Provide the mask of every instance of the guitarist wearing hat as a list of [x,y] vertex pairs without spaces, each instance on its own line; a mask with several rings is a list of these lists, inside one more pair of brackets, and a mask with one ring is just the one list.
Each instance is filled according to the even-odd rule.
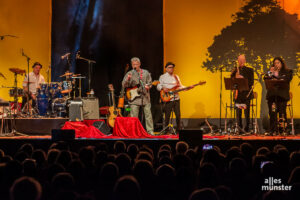
[[[175,64],[171,62],[167,62],[169,63],[166,63],[165,68],[166,72],[162,75],[160,76],[159,80],[159,84],[157,85],[157,89],[158,91],[162,91],[162,90],[166,93],[174,89],[180,89],[185,88],[182,84],[180,80],[178,75],[174,74],[174,70]],[[180,130],[181,126],[180,100],[179,95],[179,94],[174,92],[174,96],[168,102],[164,102],[165,122],[164,127],[168,126],[169,123],[172,110],[174,110],[174,111],[176,118],[177,130]],[[186,88],[186,90],[192,89],[195,86],[191,86]]]

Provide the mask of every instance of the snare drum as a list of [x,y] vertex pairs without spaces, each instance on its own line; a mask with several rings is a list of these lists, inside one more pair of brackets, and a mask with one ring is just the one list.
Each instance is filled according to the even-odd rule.
[[10,89],[9,92],[10,97],[15,97],[15,96],[19,97],[24,96],[24,92],[23,89],[19,88],[12,88],[14,89]]
[[63,94],[70,93],[72,90],[72,82],[70,81],[63,81],[62,84],[62,88],[61,93]]

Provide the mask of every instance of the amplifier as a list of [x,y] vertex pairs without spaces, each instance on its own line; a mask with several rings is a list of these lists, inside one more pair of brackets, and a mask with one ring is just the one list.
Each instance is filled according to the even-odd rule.
[[69,121],[83,121],[84,117],[83,119],[83,104],[82,100],[70,100],[69,103],[68,108],[69,106]]
[[99,102],[98,98],[82,98],[83,104],[83,115],[84,119],[99,119]]

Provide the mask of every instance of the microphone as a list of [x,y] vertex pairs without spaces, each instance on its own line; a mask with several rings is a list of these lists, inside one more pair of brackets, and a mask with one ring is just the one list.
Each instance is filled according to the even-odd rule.
[[63,60],[68,57],[71,53],[67,53],[62,56],[61,57],[62,61]]

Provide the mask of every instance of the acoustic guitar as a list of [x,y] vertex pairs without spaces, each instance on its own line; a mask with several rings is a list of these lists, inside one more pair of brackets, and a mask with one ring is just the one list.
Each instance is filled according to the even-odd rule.
[[162,101],[164,102],[168,102],[171,101],[172,98],[174,98],[174,95],[179,92],[184,91],[191,89],[196,86],[206,84],[206,81],[200,81],[199,83],[186,87],[178,89],[177,88],[179,87],[175,87],[173,88],[168,90],[168,92],[166,92],[162,89],[160,92],[160,96]]
[[[136,86],[135,87],[127,88],[126,89],[126,96],[129,101],[132,101],[138,97],[142,96],[141,95],[142,89]],[[159,81],[154,81],[151,83],[147,85],[152,85],[157,86],[155,85],[159,84]]]
[[116,108],[114,93],[114,89],[112,84],[109,84],[108,87],[111,93],[112,101],[112,106],[110,106],[108,110],[109,110],[109,114],[108,121],[109,126],[114,127],[115,121],[115,119],[119,116],[123,117],[122,116],[121,114],[121,110],[120,108]]

